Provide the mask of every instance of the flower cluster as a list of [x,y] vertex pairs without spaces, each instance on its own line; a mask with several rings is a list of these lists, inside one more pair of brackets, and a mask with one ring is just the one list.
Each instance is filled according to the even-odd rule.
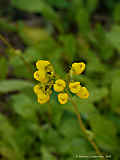
[[[53,67],[49,61],[39,60],[38,62],[37,60],[36,66],[38,70],[34,73],[34,77],[38,82],[39,80],[39,84],[35,85],[34,87],[34,91],[38,98],[38,102],[41,104],[43,104],[49,101],[50,99],[50,95],[51,95],[53,91],[57,94],[58,100],[60,104],[65,104],[68,102],[69,96],[69,92],[70,92],[77,95],[78,96],[83,99],[87,99],[89,95],[87,88],[81,86],[80,82],[75,82],[70,80],[68,81],[61,79],[57,79],[54,71]],[[82,61],[81,63],[73,63],[71,69],[69,73],[71,75],[78,75],[82,73],[85,69],[85,65]]]
[[38,62],[37,60],[36,66],[38,70],[34,73],[34,77],[38,82],[39,80],[39,84],[35,85],[34,87],[34,91],[38,98],[38,102],[41,104],[43,104],[49,101],[51,93],[52,93],[52,90],[51,90],[53,82],[54,76],[54,71],[53,67],[50,63],[49,61],[39,60]]

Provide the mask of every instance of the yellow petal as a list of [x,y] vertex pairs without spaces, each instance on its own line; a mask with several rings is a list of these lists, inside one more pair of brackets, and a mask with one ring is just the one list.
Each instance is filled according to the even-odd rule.
[[69,85],[70,91],[73,93],[78,93],[80,91],[81,87],[80,82],[70,82]]
[[73,63],[72,66],[72,72],[77,75],[81,74],[85,69],[85,63],[81,62],[79,63]]
[[42,94],[38,95],[38,103],[43,104],[48,102],[50,98],[50,96],[45,94]]
[[39,94],[43,91],[41,90],[39,85],[35,85],[33,89],[35,93],[35,94]]
[[39,81],[45,83],[49,80],[46,78],[46,74],[44,70],[39,70],[34,73],[34,78]]
[[82,99],[87,99],[89,97],[89,93],[86,87],[81,87],[80,91],[77,93],[77,97],[78,96]]
[[59,94],[58,95],[58,100],[60,103],[61,104],[66,104],[68,101],[68,94],[66,93],[61,93]]
[[48,61],[40,60],[36,62],[36,66],[38,70],[44,69],[44,68],[50,64],[50,62]]
[[56,92],[60,92],[63,91],[66,86],[66,84],[64,80],[60,79],[58,79],[57,81],[56,79],[54,86],[53,87]]

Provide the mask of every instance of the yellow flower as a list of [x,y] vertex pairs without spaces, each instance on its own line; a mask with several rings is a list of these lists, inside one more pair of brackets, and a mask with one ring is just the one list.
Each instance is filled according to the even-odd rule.
[[77,97],[78,96],[82,99],[87,99],[89,97],[89,93],[86,87],[81,87],[80,91],[77,93]]
[[77,75],[81,74],[85,69],[85,63],[81,62],[79,63],[73,63],[72,66],[72,73],[76,74]]
[[38,70],[45,69],[45,67],[49,65],[51,63],[49,61],[39,60],[38,62],[37,60],[36,66]]
[[44,70],[39,70],[34,73],[34,78],[39,81],[45,83],[49,80],[46,78],[46,74]]
[[35,93],[36,94],[40,94],[40,92],[42,92],[39,85],[35,85],[33,89]]
[[45,69],[46,72],[48,77],[52,77],[54,74],[54,69],[52,65],[48,65]]
[[58,79],[57,81],[56,79],[54,86],[53,86],[55,91],[58,92],[59,92],[63,91],[66,86],[66,84],[64,80],[60,79]]
[[61,104],[66,104],[68,101],[68,94],[66,93],[61,93],[59,94],[58,95],[58,100],[60,103]]
[[70,82],[69,85],[70,91],[73,93],[78,93],[80,91],[81,87],[80,82]]
[[44,94],[42,91],[41,94],[38,94],[38,103],[43,104],[48,102],[50,98],[50,97],[48,94]]
[[38,70],[39,71],[43,72],[44,71],[45,72],[47,77],[50,78],[54,75],[54,71],[53,67],[50,63],[49,61],[39,60],[38,62],[37,60],[36,66]]

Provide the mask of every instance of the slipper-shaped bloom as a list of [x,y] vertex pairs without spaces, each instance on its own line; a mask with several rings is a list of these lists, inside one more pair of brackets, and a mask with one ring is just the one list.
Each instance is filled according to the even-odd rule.
[[80,82],[70,82],[69,85],[70,91],[73,93],[78,93],[80,91],[81,87]]
[[43,91],[40,89],[40,85],[36,84],[38,85],[35,85],[33,89],[35,93],[36,95],[37,93],[37,95],[41,93]]
[[89,93],[86,87],[81,87],[80,91],[77,93],[77,97],[78,96],[82,99],[87,99],[89,97]]
[[49,61],[42,60],[40,60],[36,62],[36,66],[38,70],[45,69],[45,67],[46,67],[51,64],[50,63]]
[[34,78],[39,81],[44,83],[48,82],[48,80],[46,76],[46,72],[43,70],[39,70],[34,73]]
[[72,66],[72,70],[71,68],[72,73],[78,75],[82,73],[85,69],[85,63],[81,62],[79,63],[73,63]]
[[43,92],[40,94],[38,94],[38,103],[43,104],[48,102],[50,98],[51,97],[47,94],[44,94]]
[[66,104],[68,101],[68,94],[66,93],[59,93],[58,96],[58,100],[60,103],[61,104]]
[[54,86],[53,87],[56,92],[60,92],[63,91],[66,86],[66,84],[64,80],[60,79],[58,79],[57,81],[56,79]]

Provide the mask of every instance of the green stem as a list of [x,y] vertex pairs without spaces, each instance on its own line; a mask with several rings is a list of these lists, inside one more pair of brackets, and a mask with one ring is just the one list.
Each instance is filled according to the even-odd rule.
[[23,62],[26,67],[31,74],[33,72],[31,66],[30,65],[25,59],[22,54],[19,53],[18,55],[16,51],[9,42],[1,35],[0,34],[0,38],[3,43],[9,48],[12,49],[14,54],[20,57],[20,58]]
[[7,48],[12,48],[11,44],[1,35],[0,34],[0,38],[3,43],[7,46],[9,47]]
[[86,128],[83,122],[78,109],[77,105],[72,99],[71,97],[70,100],[73,106],[78,119],[80,126],[80,127],[87,139],[93,147],[96,152],[96,153],[102,160],[106,160],[105,159],[101,152],[94,141],[89,137],[86,131]]

